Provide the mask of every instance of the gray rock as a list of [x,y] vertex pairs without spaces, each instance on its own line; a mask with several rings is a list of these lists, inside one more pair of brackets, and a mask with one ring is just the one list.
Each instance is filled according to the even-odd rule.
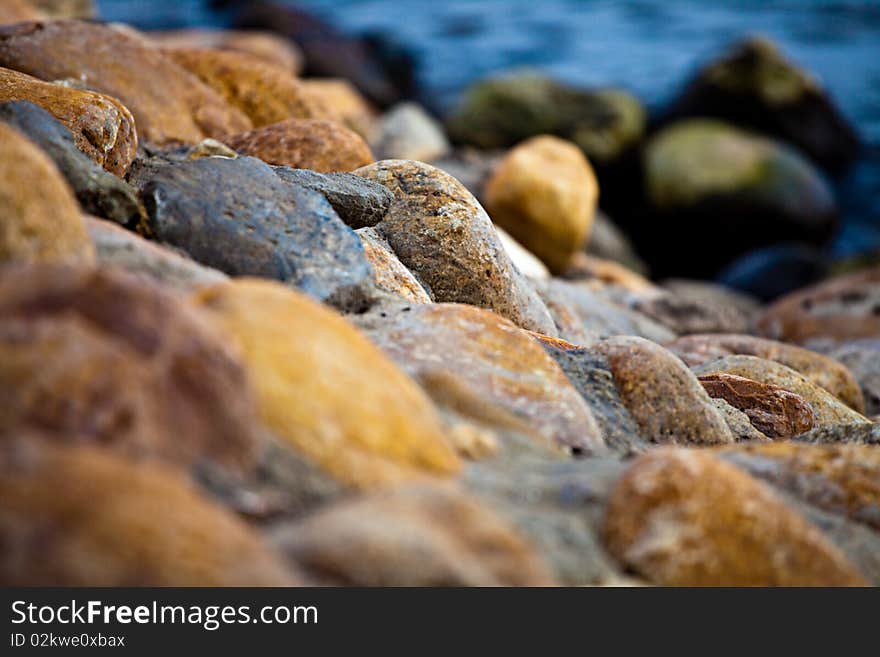
[[608,216],[598,209],[595,214],[593,223],[588,240],[584,246],[584,250],[587,254],[618,262],[638,273],[644,275],[648,274],[648,268],[644,261],[639,257],[625,233]]
[[793,438],[794,441],[819,444],[846,443],[880,445],[880,424],[876,423],[870,424],[841,424],[818,427]]
[[432,162],[446,155],[450,149],[450,145],[441,126],[418,104],[410,102],[403,102],[391,108],[382,119],[377,136],[372,145],[377,160],[388,159],[402,159]]
[[756,429],[752,424],[748,416],[742,411],[729,404],[728,402],[721,398],[712,398],[711,402],[717,408],[724,418],[732,434],[737,442],[746,441],[756,441],[767,442],[770,440],[767,436]]
[[858,382],[865,399],[865,414],[869,416],[880,415],[880,339],[864,339],[843,344],[837,348],[830,351],[828,355],[847,366]]

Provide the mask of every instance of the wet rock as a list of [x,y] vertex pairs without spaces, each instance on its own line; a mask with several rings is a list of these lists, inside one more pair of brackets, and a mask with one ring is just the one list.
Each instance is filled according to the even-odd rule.
[[198,287],[222,282],[229,277],[219,271],[203,266],[173,250],[143,239],[135,233],[121,228],[112,223],[91,217],[86,217],[86,228],[95,247],[97,264],[103,267],[115,267],[124,270],[130,274],[143,276],[160,283],[167,288],[183,292],[188,292]]
[[94,250],[86,232],[76,199],[51,159],[23,135],[0,121],[0,229],[0,263],[12,261],[89,263],[94,260]]
[[827,277],[830,272],[830,262],[828,256],[819,248],[797,243],[785,243],[751,250],[723,268],[717,275],[717,282],[753,296],[762,301],[770,301],[803,287],[817,283]]
[[709,397],[697,379],[679,359],[659,345],[639,337],[620,336],[603,340],[591,346],[590,350],[606,359],[620,397],[639,427],[639,432],[643,439],[655,443],[691,444],[706,445],[733,442],[734,438],[723,418],[712,404]]
[[224,142],[241,154],[257,157],[270,164],[327,172],[353,171],[374,161],[370,149],[361,137],[337,122],[315,119],[290,119],[243,133],[225,137]]
[[810,430],[816,422],[813,410],[809,403],[801,397],[778,386],[758,382],[739,376],[728,374],[713,374],[699,377],[700,382],[712,398],[721,398],[736,408],[744,412],[754,427],[767,437],[774,439],[787,439]]
[[64,124],[73,134],[76,146],[98,164],[110,172],[121,176],[127,171],[136,153],[138,142],[133,118],[130,112],[116,99],[104,95],[47,82],[4,68],[0,68],[0,102],[17,101],[29,101],[43,108]]
[[598,198],[598,184],[591,166],[577,147],[566,141],[550,136],[539,136],[523,142],[509,152],[500,163],[487,183],[485,194],[486,208],[493,220],[547,264],[551,271],[558,273],[564,270],[572,255],[579,250],[589,234]]
[[175,296],[142,279],[111,269],[96,270],[56,265],[8,267],[0,278],[0,408],[0,432],[8,435],[23,429],[38,431],[54,440],[90,442],[130,455],[156,457],[188,467],[204,459],[241,474],[254,465],[260,443],[252,393],[237,355],[200,315]]
[[158,46],[167,49],[210,49],[243,53],[260,58],[264,62],[278,66],[288,73],[298,74],[303,67],[302,54],[298,47],[291,41],[270,31],[252,30],[228,30],[196,28],[156,32],[150,32],[145,35]]
[[195,299],[240,346],[256,389],[263,421],[283,440],[342,483],[364,488],[395,484],[431,475],[441,476],[455,474],[460,462],[446,440],[430,401],[414,383],[343,318],[298,293],[270,281],[242,279],[199,291]]
[[109,173],[100,167],[76,147],[72,133],[49,113],[31,102],[13,102],[0,105],[0,120],[12,126],[41,148],[53,161],[74,192],[82,208],[88,212],[133,227],[142,219],[144,212],[134,189],[119,178]]
[[369,142],[374,139],[377,128],[376,111],[370,102],[366,100],[347,79],[330,79],[309,78],[303,80],[302,83],[311,96],[333,113],[335,118]]
[[777,362],[798,372],[811,381],[829,392],[858,412],[865,411],[865,405],[858,383],[850,371],[836,359],[796,346],[748,335],[729,334],[695,335],[681,337],[664,346],[675,353],[691,367],[696,367],[717,359],[732,355],[747,355]]
[[[821,244],[830,237],[835,226],[836,208],[830,186],[807,160],[791,148],[720,122],[706,119],[695,119],[670,125],[652,138],[644,152],[645,188],[655,217],[636,235],[640,240],[637,247],[662,275],[712,276],[736,257],[750,249],[780,242],[796,235],[805,242]],[[708,224],[712,226],[711,246],[697,253],[693,249],[673,248],[676,244],[689,244],[692,236],[702,234]]]
[[754,324],[758,333],[766,337],[789,342],[803,343],[812,338],[827,338],[842,341],[864,338],[876,338],[880,333],[880,267],[874,267],[856,273],[840,276],[782,297],[767,308]]
[[555,584],[553,576],[531,546],[504,522],[475,499],[451,487],[439,486],[419,486],[386,491],[329,507],[295,525],[278,528],[272,532],[274,542],[289,559],[310,574],[312,579],[326,585],[393,586],[545,586]]
[[442,128],[422,107],[415,103],[407,102],[395,106],[384,115],[378,127],[376,135],[372,143],[378,159],[393,159],[414,160],[429,162],[442,158],[449,152],[451,147]]
[[816,426],[868,422],[867,418],[850,408],[826,390],[820,387],[798,372],[777,362],[746,355],[731,355],[694,367],[694,372],[700,377],[713,374],[730,374],[746,378],[761,383],[774,385],[800,396],[812,407],[815,417]]
[[787,60],[770,40],[756,36],[734,45],[728,52],[699,71],[670,110],[671,114],[683,116],[719,117],[789,141],[817,162],[831,169],[842,169],[856,158],[860,149],[858,136],[815,77]]
[[585,252],[590,255],[620,263],[631,270],[642,275],[647,275],[648,267],[636,252],[630,240],[611,218],[602,211],[597,209],[594,216],[593,224],[589,238],[584,246]]
[[259,276],[283,281],[344,310],[362,310],[368,303],[372,282],[372,272],[358,237],[341,222],[328,201],[316,191],[284,182],[268,165],[254,158],[244,157],[236,159],[209,157],[192,161],[172,162],[156,161],[141,183],[141,195],[149,215],[148,231],[159,240],[183,249],[197,261],[233,276]]
[[800,442],[820,444],[831,444],[838,443],[855,444],[880,445],[880,424],[876,423],[869,424],[863,423],[849,424],[830,425],[823,427],[819,427],[795,437],[796,441]]
[[369,332],[370,337],[398,364],[425,387],[432,396],[447,394],[450,387],[495,406],[524,421],[538,433],[538,440],[574,455],[599,454],[607,451],[596,420],[579,394],[571,385],[562,370],[526,332],[491,312],[470,306],[454,304],[430,304],[387,313],[382,322]]
[[316,119],[333,119],[333,113],[319,100],[290,72],[247,53],[204,49],[173,48],[164,50],[165,54],[176,63],[203,82],[249,118],[256,129],[293,118]]
[[846,366],[855,378],[864,398],[864,408],[855,410],[862,410],[867,416],[875,416],[880,415],[880,339],[866,339],[845,343],[829,353],[830,357]]
[[527,280],[515,268],[501,245],[488,217],[477,201],[456,179],[429,165],[413,161],[387,160],[359,169],[356,173],[367,179],[384,185],[396,195],[385,218],[375,228],[386,239],[402,263],[413,272],[435,301],[465,303],[489,309],[523,327],[553,336],[557,330],[546,308]]
[[366,256],[373,268],[377,288],[381,291],[387,293],[408,303],[431,303],[431,298],[412,273],[401,263],[385,240],[375,229],[367,227],[356,231],[362,242]]
[[138,134],[142,139],[160,144],[168,142],[197,142],[206,137],[217,137],[250,129],[251,123],[246,116],[226,103],[222,97],[181,68],[151,45],[146,38],[108,25],[78,21],[59,20],[47,22],[21,24],[0,28],[0,65],[46,80],[76,79],[84,81],[90,89],[118,98],[130,110],[136,121]]
[[623,565],[654,583],[669,586],[822,586],[865,585],[865,579],[829,540],[767,487],[736,468],[700,450],[664,449],[654,451],[639,458],[618,481],[610,498],[605,524],[605,539],[608,549]]
[[734,407],[722,398],[712,398],[712,402],[715,407],[722,415],[736,442],[749,441],[754,441],[765,442],[770,440],[768,437],[753,426],[749,417],[739,409]]
[[0,516],[0,538],[4,546],[0,562],[0,581],[6,586],[294,586],[304,580],[235,515],[203,497],[179,473],[156,464],[135,463],[94,447],[44,444],[35,440],[23,440],[4,445],[0,457]]

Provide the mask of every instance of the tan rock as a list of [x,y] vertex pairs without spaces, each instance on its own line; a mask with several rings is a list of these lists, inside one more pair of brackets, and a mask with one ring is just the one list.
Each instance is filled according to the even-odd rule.
[[659,290],[651,281],[616,261],[602,258],[582,252],[577,252],[570,259],[562,277],[569,279],[593,279],[602,283],[619,286],[634,293],[651,294]]
[[280,67],[289,73],[296,74],[301,72],[303,65],[303,55],[294,42],[276,33],[259,30],[222,30],[194,28],[157,32],[150,32],[145,35],[160,47],[168,49],[211,49],[246,53],[258,57],[266,62]]
[[41,20],[46,16],[30,2],[27,0],[5,0],[0,6],[0,24],[14,23],[24,21]]
[[381,290],[410,303],[431,303],[431,298],[415,277],[399,260],[385,240],[373,228],[365,227],[356,231],[361,240],[366,255],[373,267],[377,286]]
[[376,130],[376,111],[372,106],[355,88],[348,80],[331,78],[321,79],[317,78],[303,79],[303,84],[315,99],[335,114],[349,128],[357,133],[366,140],[370,140]]

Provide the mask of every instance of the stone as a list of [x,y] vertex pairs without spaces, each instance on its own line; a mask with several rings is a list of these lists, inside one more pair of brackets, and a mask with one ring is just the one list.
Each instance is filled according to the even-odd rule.
[[486,310],[459,304],[429,304],[387,313],[382,322],[369,332],[369,337],[409,374],[423,385],[432,396],[446,392],[445,388],[455,386],[470,396],[500,408],[531,426],[542,442],[565,453],[576,455],[603,454],[606,448],[596,421],[583,399],[571,385],[563,371],[528,334],[507,320]]
[[698,377],[715,374],[730,374],[746,378],[760,383],[774,385],[797,395],[802,398],[812,407],[815,418],[815,426],[868,422],[867,418],[846,405],[830,393],[793,369],[774,361],[747,355],[730,355],[693,368]]
[[875,416],[880,415],[880,339],[864,339],[845,343],[832,350],[828,355],[835,361],[841,363],[850,371],[861,391],[864,401],[863,409],[850,404],[857,410],[863,411],[867,416]]
[[145,35],[158,46],[165,49],[209,49],[242,53],[257,57],[267,63],[280,67],[287,73],[296,74],[300,73],[303,67],[302,54],[294,42],[270,31],[256,30],[231,30],[195,28],[164,31],[151,31]]
[[735,375],[719,373],[699,377],[700,382],[712,398],[721,398],[736,408],[744,412],[753,426],[766,436],[773,439],[787,439],[805,432],[813,428],[816,422],[813,410],[809,403],[801,397],[778,386],[754,381]]
[[41,148],[53,161],[74,192],[82,208],[88,212],[114,221],[120,224],[134,227],[143,219],[144,211],[134,189],[118,177],[104,170],[76,147],[73,134],[50,114],[38,106],[26,101],[18,101],[0,105],[0,120],[12,126]]
[[190,48],[172,48],[163,50],[167,56],[220,95],[231,105],[239,110],[249,118],[254,128],[260,128],[293,118],[312,119],[327,119],[335,117],[320,100],[316,99],[293,73],[266,62],[260,57],[241,52]]
[[0,278],[0,399],[0,433],[9,434],[24,429],[38,431],[55,440],[89,442],[130,455],[160,458],[187,467],[201,460],[209,460],[232,472],[245,473],[254,465],[261,444],[253,395],[238,355],[199,313],[170,292],[119,270],[50,265],[7,267]]
[[96,18],[95,0],[24,0],[29,4],[50,18],[68,18],[91,19]]
[[[694,119],[672,124],[652,137],[644,150],[645,190],[653,218],[644,222],[644,230],[631,233],[637,240],[636,247],[660,276],[712,277],[738,256],[751,249],[784,241],[796,234],[801,242],[820,245],[830,238],[835,228],[837,211],[830,186],[821,174],[797,150],[715,120]],[[702,235],[706,225],[712,225],[712,240],[698,251],[685,246],[692,243],[693,235]]]
[[379,160],[390,159],[415,160],[426,162],[432,162],[445,156],[452,149],[441,126],[418,104],[411,102],[405,102],[392,107],[382,118],[372,142],[373,149]]
[[504,150],[495,150],[487,151],[465,146],[456,148],[446,156],[432,163],[432,165],[446,172],[459,181],[480,201],[484,201],[484,191],[486,183],[506,153]]
[[227,280],[228,276],[217,270],[203,266],[171,249],[144,239],[135,233],[124,229],[110,222],[92,217],[85,217],[86,228],[95,247],[97,264],[101,267],[111,267],[124,270],[129,274],[142,276],[159,283],[166,288],[181,292],[189,292],[198,287],[215,284]]
[[783,139],[793,144],[815,161],[830,169],[842,169],[856,159],[860,150],[859,138],[854,129],[842,114],[816,77],[789,61],[770,40],[762,37],[753,37],[735,44],[725,53],[699,70],[667,113],[678,116],[719,117]]
[[839,360],[796,346],[748,335],[720,333],[716,334],[696,334],[682,337],[664,345],[691,367],[697,367],[717,359],[732,355],[748,355],[776,362],[794,370],[824,389],[858,412],[864,412],[865,404],[859,385],[852,372]]
[[746,318],[750,323],[760,313],[762,306],[760,300],[746,293],[715,282],[691,279],[672,278],[661,281],[660,287],[676,295],[694,300],[699,303],[705,302],[712,305],[726,305],[736,309],[740,315]]
[[322,174],[306,169],[292,169],[288,167],[277,167],[274,172],[286,182],[317,191],[324,195],[342,220],[349,226],[355,229],[375,226],[384,218],[394,199],[394,194],[386,187],[350,173],[330,173]]
[[414,273],[433,299],[438,302],[465,303],[491,310],[525,328],[554,336],[556,330],[548,311],[528,281],[515,268],[501,245],[488,217],[478,202],[457,180],[430,165],[412,161],[386,160],[355,171],[361,177],[384,185],[395,194],[395,199],[385,217],[376,227],[403,264]]
[[110,172],[120,176],[124,175],[135,157],[138,141],[133,117],[127,108],[114,98],[105,95],[47,82],[4,68],[0,68],[0,102],[27,101],[42,107],[67,127],[73,134],[76,146],[98,164]]
[[76,199],[52,160],[34,144],[13,128],[0,121],[0,264],[12,261],[27,262],[52,262],[89,263],[94,261],[94,250],[86,232]]
[[385,491],[328,507],[296,524],[272,530],[273,541],[291,562],[309,574],[311,579],[325,585],[384,586],[546,586],[555,584],[555,579],[532,546],[479,501],[451,487],[424,484]]
[[431,403],[417,385],[342,317],[292,290],[274,282],[254,279],[240,279],[199,291],[193,298],[240,346],[256,391],[262,420],[285,442],[342,483],[362,488],[386,486],[429,476],[450,476],[460,468],[460,462],[447,441]]
[[4,546],[0,562],[0,581],[5,586],[291,586],[304,583],[302,578],[235,515],[199,493],[178,471],[155,464],[133,462],[95,447],[45,444],[35,440],[19,440],[0,449],[0,538]]
[[766,486],[738,469],[703,450],[679,449],[656,450],[639,458],[618,481],[610,497],[605,523],[605,543],[611,553],[621,564],[656,584],[667,586],[821,586],[866,585],[866,580],[828,539]]
[[558,273],[563,271],[571,258],[586,240],[589,234],[598,199],[599,190],[595,175],[588,161],[574,144],[552,136],[538,136],[523,142],[510,151],[499,164],[486,186],[485,197],[486,208],[491,218],[520,242],[544,261],[552,272]]
[[28,0],[5,0],[0,9],[0,24],[15,23],[23,21],[41,20],[46,16]]
[[604,285],[611,285],[623,288],[640,296],[644,295],[654,297],[662,295],[661,290],[645,277],[612,260],[603,259],[595,256],[589,255],[581,251],[574,254],[560,275],[561,278],[574,281],[591,280]]
[[647,275],[648,267],[635,250],[631,241],[619,226],[606,214],[601,209],[597,209],[595,213],[592,228],[588,239],[584,246],[586,254],[618,262],[638,274]]
[[712,402],[715,407],[722,415],[736,442],[749,441],[765,442],[771,440],[767,436],[759,431],[751,422],[750,418],[743,412],[730,404],[722,398],[712,398]]
[[245,157],[234,159],[210,157],[168,163],[157,159],[154,170],[147,171],[141,184],[141,196],[149,216],[148,233],[157,239],[182,249],[198,262],[217,269],[231,276],[257,276],[283,281],[318,299],[348,311],[362,310],[369,305],[372,283],[372,271],[359,239],[339,218],[326,198],[314,190],[286,183],[266,164],[255,158]]
[[739,308],[723,299],[703,294],[690,294],[686,292],[676,292],[660,289],[645,295],[635,295],[630,305],[635,310],[659,323],[679,335],[714,333],[743,333],[750,329],[750,318]]
[[864,423],[831,425],[815,428],[794,438],[799,442],[821,444],[833,444],[838,443],[855,444],[880,445],[880,424],[876,423],[868,424]]
[[303,84],[310,94],[334,114],[335,118],[369,142],[374,138],[376,130],[376,111],[370,102],[366,100],[348,80],[335,78],[310,78],[302,80]]
[[284,121],[243,133],[225,137],[224,142],[239,153],[260,158],[269,164],[312,170],[322,173],[352,171],[375,161],[368,146],[360,136],[337,122],[317,119],[289,119]]
[[373,268],[376,285],[379,290],[402,300],[406,303],[414,303],[419,304],[432,303],[431,298],[415,277],[399,260],[382,236],[373,228],[366,227],[356,231],[362,242],[366,256]]
[[0,30],[0,65],[49,81],[71,79],[80,81],[92,90],[118,98],[132,113],[140,139],[159,144],[174,142],[197,142],[206,137],[219,137],[244,131],[251,127],[250,120],[210,88],[176,64],[142,36],[103,24],[79,21],[58,20],[7,26]]
[[546,266],[542,261],[520,244],[505,231],[496,225],[494,227],[502,246],[513,264],[522,274],[531,279],[545,279],[550,277],[550,273]]
[[801,344],[812,338],[828,338],[839,341],[853,340],[863,338],[876,338],[880,333],[880,265],[857,272],[833,278],[782,297],[769,306],[755,322],[755,328],[760,335],[773,339]]

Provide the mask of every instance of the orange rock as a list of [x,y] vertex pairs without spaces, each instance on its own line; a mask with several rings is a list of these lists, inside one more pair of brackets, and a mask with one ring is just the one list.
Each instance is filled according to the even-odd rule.
[[145,34],[160,47],[171,49],[181,48],[188,49],[214,49],[246,53],[260,58],[264,61],[280,67],[289,73],[298,74],[303,68],[303,56],[295,43],[278,34],[269,31],[253,30],[182,29],[162,32],[150,32]]
[[4,0],[0,7],[0,24],[14,23],[24,21],[41,20],[46,16],[26,0]]
[[617,285],[632,292],[649,294],[659,290],[654,284],[643,276],[631,270],[620,263],[588,254],[584,252],[577,252],[569,261],[566,269],[561,276],[568,279],[595,279],[601,283]]
[[741,471],[704,451],[683,449],[660,449],[639,457],[617,483],[609,501],[604,529],[606,545],[615,558],[653,583],[670,586],[824,586],[867,585],[866,580],[821,532],[784,503],[767,487]]
[[325,79],[311,78],[303,80],[303,84],[313,97],[319,101],[341,119],[344,124],[368,141],[375,132],[377,123],[376,110],[355,88],[348,80],[329,78]]
[[377,287],[381,290],[411,303],[431,303],[431,298],[412,273],[402,264],[382,237],[372,228],[366,227],[356,231],[361,240],[366,255],[373,267]]
[[373,157],[368,145],[361,137],[341,124],[331,121],[312,119],[290,119],[285,121],[239,134],[225,137],[223,141],[241,154],[257,157],[271,164],[312,170],[324,173],[352,171],[373,162]]

